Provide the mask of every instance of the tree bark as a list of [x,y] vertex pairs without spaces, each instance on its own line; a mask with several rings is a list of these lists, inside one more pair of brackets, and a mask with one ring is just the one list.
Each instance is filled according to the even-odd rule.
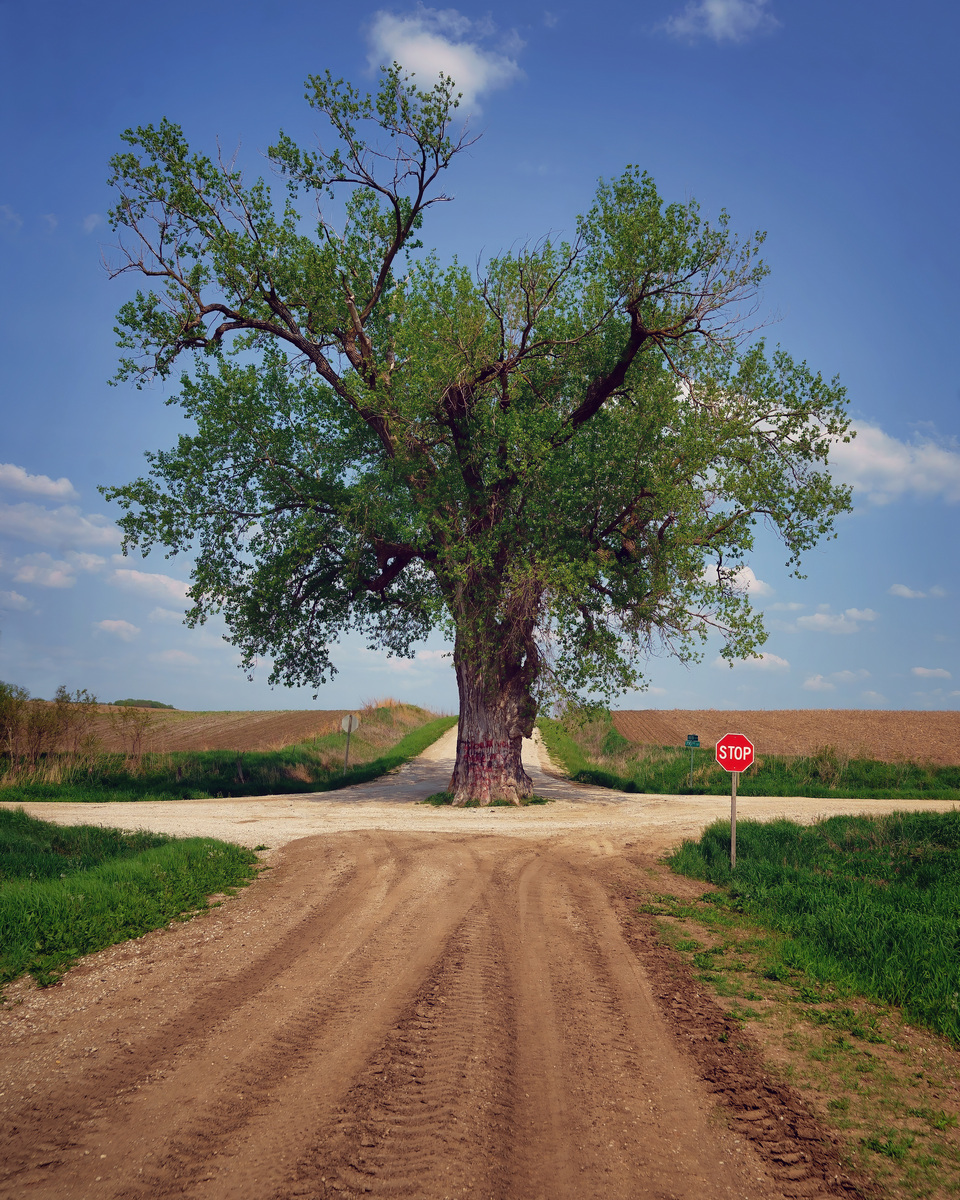
[[455,806],[474,802],[484,806],[498,799],[517,805],[533,794],[533,783],[521,764],[522,738],[531,736],[537,709],[529,688],[530,663],[511,655],[504,661],[503,652],[483,656],[474,645],[465,646],[458,636],[454,657],[460,700],[456,766],[449,786]]

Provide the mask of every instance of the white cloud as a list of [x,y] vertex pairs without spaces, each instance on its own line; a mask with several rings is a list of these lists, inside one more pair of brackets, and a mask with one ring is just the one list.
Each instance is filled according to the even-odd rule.
[[769,653],[762,653],[758,656],[739,660],[729,661],[721,656],[717,657],[712,664],[715,667],[722,667],[745,668],[753,670],[770,671],[778,671],[789,670],[790,666],[789,661],[779,656]]
[[853,485],[856,499],[882,505],[907,496],[953,503],[960,502],[960,452],[954,444],[936,441],[929,438],[907,443],[890,436],[877,426],[862,424],[857,426],[857,436],[849,443],[837,443],[830,451],[831,472],[840,481]]
[[22,467],[7,463],[0,463],[0,486],[24,493],[59,498],[72,498],[77,494],[70,480],[65,477],[55,480],[45,475],[31,475]]
[[51,213],[42,214],[42,220],[46,222],[48,227],[48,230],[52,232],[58,227],[58,220],[55,214]]
[[201,664],[201,660],[195,656],[185,651],[177,649],[168,649],[148,656],[151,661],[160,665],[188,667]]
[[796,623],[798,628],[810,631],[837,634],[851,634],[859,632],[863,624],[877,619],[877,614],[871,609],[848,608],[841,614],[833,614],[827,611],[822,611],[798,618]]
[[719,43],[725,41],[742,42],[752,35],[770,32],[780,24],[768,9],[768,0],[692,0],[681,14],[668,19],[662,26],[668,33],[681,38],[708,37]]
[[98,570],[105,565],[106,561],[102,556],[86,552],[74,551],[68,551],[65,556],[73,567],[86,571],[92,572]]
[[23,225],[23,221],[19,214],[9,205],[0,205],[0,224],[7,226],[15,231],[19,231]]
[[375,13],[367,35],[370,46],[369,60],[371,67],[396,61],[417,76],[417,82],[425,91],[434,85],[441,74],[452,77],[467,109],[478,113],[477,99],[483,93],[507,86],[523,73],[513,56],[523,47],[516,35],[500,39],[500,45],[490,45],[496,38],[496,32],[489,21],[474,21],[453,9],[435,9],[419,6],[413,13],[401,15],[381,10]]
[[126,642],[130,642],[141,633],[141,629],[131,623],[124,620],[113,620],[108,619],[93,623],[95,628],[115,636]]
[[[733,590],[756,596],[769,596],[773,594],[773,588],[765,582],[757,578],[753,570],[748,566],[744,566],[731,574],[724,571],[723,576],[724,580]],[[712,584],[717,582],[719,573],[717,565],[712,563],[704,572],[704,578]]]
[[831,673],[831,678],[841,684],[849,684],[858,682],[870,676],[870,672],[862,668],[856,671],[848,670],[839,671]]
[[804,689],[812,691],[835,691],[837,685],[847,685],[859,682],[868,677],[871,673],[863,668],[855,671],[847,669],[833,672],[828,676],[821,674],[808,677],[802,685]]
[[0,503],[0,533],[26,540],[65,548],[80,545],[116,545],[120,539],[120,531],[107,518],[96,514],[82,514],[77,506],[65,505],[53,510],[27,501],[16,504]]
[[75,582],[76,570],[95,571],[104,565],[106,560],[100,556],[83,552],[68,551],[63,557],[57,559],[45,552],[38,552],[16,558],[11,565],[17,582],[30,583],[42,586],[60,588],[72,587]]
[[27,611],[33,607],[33,602],[15,591],[11,590],[9,591],[0,591],[0,608],[12,611]]
[[14,562],[14,581],[59,589],[73,587],[76,581],[74,565],[65,559],[56,559],[44,552],[18,558]]
[[790,611],[790,612],[802,610],[806,606],[798,602],[777,602],[767,607],[771,611]]
[[439,662],[446,662],[452,664],[452,650],[438,650],[426,649],[416,651],[416,663]]
[[897,583],[892,585],[888,590],[888,594],[907,599],[924,599],[929,597],[940,598],[944,598],[947,594],[946,590],[942,587],[938,585],[932,586],[928,592],[912,589],[905,585]]
[[92,213],[83,218],[82,223],[82,229],[85,234],[90,234],[104,223],[104,219],[99,213]]
[[861,693],[861,698],[867,702],[876,704],[885,703],[887,699],[883,694],[873,690],[866,690]]
[[168,600],[173,599],[182,600],[186,598],[188,584],[164,574],[143,572],[135,569],[124,568],[115,570],[107,577],[109,582],[132,592]]
[[910,672],[915,676],[925,678],[951,679],[952,676],[950,672],[942,668],[913,667]]
[[148,620],[161,623],[182,624],[184,617],[183,611],[179,611],[157,606],[148,615]]

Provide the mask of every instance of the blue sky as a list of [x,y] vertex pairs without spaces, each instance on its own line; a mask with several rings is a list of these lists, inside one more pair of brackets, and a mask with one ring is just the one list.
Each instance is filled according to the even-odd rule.
[[163,403],[165,390],[106,386],[115,368],[114,315],[136,281],[108,278],[100,258],[110,255],[108,164],[124,128],[168,118],[181,123],[196,150],[234,149],[252,176],[266,168],[260,155],[281,127],[303,142],[323,131],[301,98],[306,75],[326,69],[372,88],[378,62],[397,58],[427,81],[443,68],[457,79],[477,142],[444,183],[457,199],[428,218],[425,242],[467,261],[551,233],[569,233],[597,184],[634,162],[651,172],[667,199],[697,198],[708,215],[726,207],[739,231],[767,230],[766,336],[846,385],[859,437],[836,458],[836,475],[854,486],[855,510],[805,563],[806,580],[790,579],[776,544],[761,544],[744,580],[771,630],[763,659],[729,669],[716,664],[717,645],[694,668],[657,658],[648,664],[649,691],[622,699],[622,706],[747,708],[860,707],[936,709],[960,706],[958,519],[960,515],[960,408],[958,196],[958,9],[947,2],[847,4],[777,0],[669,0],[578,7],[519,4],[446,8],[237,0],[228,10],[171,0],[161,8],[118,4],[0,5],[0,163],[0,398],[0,677],[48,697],[59,684],[89,688],[105,700],[138,695],[192,708],[341,707],[388,694],[453,711],[457,688],[441,641],[431,641],[413,662],[391,660],[347,640],[336,651],[342,673],[319,693],[268,689],[265,670],[248,684],[215,625],[192,631],[181,626],[188,561],[120,558],[115,517],[95,489],[140,474],[143,451],[170,445],[181,422]]

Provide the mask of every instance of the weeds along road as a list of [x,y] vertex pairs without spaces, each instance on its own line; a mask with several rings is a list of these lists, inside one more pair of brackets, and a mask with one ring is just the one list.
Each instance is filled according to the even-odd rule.
[[766,1078],[733,1026],[690,978],[676,975],[632,917],[633,897],[655,865],[632,808],[632,829],[617,804],[609,805],[585,825],[543,816],[552,809],[527,810],[498,817],[436,812],[437,828],[416,824],[436,811],[395,805],[392,829],[380,809],[339,803],[367,824],[287,841],[257,882],[217,909],[83,960],[58,987],[39,992],[19,983],[0,1014],[0,1197],[259,1200],[378,1196],[430,1200],[650,1200],[851,1195],[820,1131],[785,1087]]

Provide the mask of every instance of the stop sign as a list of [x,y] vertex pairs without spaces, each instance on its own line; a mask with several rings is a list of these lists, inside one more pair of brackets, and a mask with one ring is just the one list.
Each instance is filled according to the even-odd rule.
[[716,743],[716,760],[721,767],[731,772],[739,772],[745,770],[753,763],[754,755],[754,746],[744,734],[727,734]]

